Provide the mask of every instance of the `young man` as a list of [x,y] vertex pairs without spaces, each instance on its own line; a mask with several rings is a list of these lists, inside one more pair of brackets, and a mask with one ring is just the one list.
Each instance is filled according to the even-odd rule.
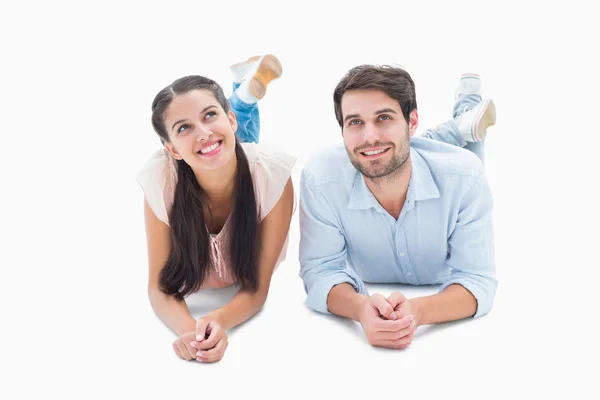
[[[408,73],[400,68],[364,65],[350,70],[337,86],[334,93],[335,114],[342,129],[344,145],[330,147],[313,155],[302,170],[300,194],[300,275],[304,282],[309,307],[322,313],[332,313],[360,322],[371,345],[402,349],[409,345],[418,326],[484,315],[491,310],[496,288],[492,218],[492,198],[482,166],[483,142],[487,128],[495,123],[495,107],[491,100],[482,101],[479,76],[473,74],[463,75],[457,89],[453,120],[427,131],[422,137],[413,137],[419,123],[414,82]],[[379,294],[368,295],[364,282],[378,283],[441,284],[438,294],[409,300],[398,291],[386,298]]]

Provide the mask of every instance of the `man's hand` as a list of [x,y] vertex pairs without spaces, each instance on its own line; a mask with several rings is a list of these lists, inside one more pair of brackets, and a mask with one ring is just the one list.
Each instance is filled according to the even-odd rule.
[[402,339],[407,343],[398,348],[403,349],[409,346],[412,341],[412,339],[416,330],[419,325],[419,321],[420,317],[416,311],[412,302],[399,292],[394,292],[386,298],[388,304],[390,305],[396,318],[404,318],[412,316],[412,331]]
[[[381,295],[377,293],[367,298],[359,312],[359,320],[370,344],[377,347],[381,347],[397,349],[403,349],[411,342],[415,327],[413,315],[409,313],[405,315],[398,315],[391,303]],[[398,300],[396,296],[393,300]]]
[[196,349],[195,355],[197,361],[205,363],[212,363],[220,360],[223,356],[228,344],[228,339],[225,331],[216,320],[209,316],[205,316],[197,321],[195,336],[196,341],[192,341],[191,345]]

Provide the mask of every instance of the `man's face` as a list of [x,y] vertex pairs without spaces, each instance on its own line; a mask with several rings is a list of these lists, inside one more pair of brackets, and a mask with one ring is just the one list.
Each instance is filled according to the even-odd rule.
[[344,94],[341,101],[341,107],[343,118],[343,125],[342,130],[345,146],[350,159],[355,168],[368,178],[375,179],[390,175],[404,165],[408,159],[410,152],[410,138],[414,133],[418,124],[418,115],[416,110],[411,111],[409,123],[405,120],[399,103],[380,90],[374,89],[359,89],[349,91]]

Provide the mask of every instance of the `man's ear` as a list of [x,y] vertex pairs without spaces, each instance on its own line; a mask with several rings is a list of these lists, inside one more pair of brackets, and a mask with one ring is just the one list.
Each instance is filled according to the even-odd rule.
[[418,125],[418,112],[415,108],[409,115],[409,119],[408,123],[409,129],[409,133],[411,137],[414,135],[417,129]]
[[167,142],[163,144],[165,148],[174,159],[178,160],[182,160],[182,158],[178,153],[174,147],[172,143]]

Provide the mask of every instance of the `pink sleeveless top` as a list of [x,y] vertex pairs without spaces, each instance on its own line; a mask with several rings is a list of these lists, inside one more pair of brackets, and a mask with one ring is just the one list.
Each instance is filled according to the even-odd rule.
[[[296,160],[293,156],[276,149],[253,143],[241,143],[247,156],[253,181],[259,217],[260,222],[264,219],[278,202],[291,173]],[[177,181],[176,164],[164,148],[155,152],[145,164],[137,176],[137,180],[142,188],[146,200],[158,219],[169,225],[168,217],[173,203],[174,192]],[[231,262],[229,256],[229,239],[232,228],[229,217],[220,232],[216,235],[211,234],[209,240],[211,251],[211,269],[208,277],[203,284],[202,288],[219,288],[229,286],[235,282],[231,274]],[[277,265],[283,261],[287,250],[288,241],[287,238],[279,258]],[[294,212],[296,208],[296,202],[294,197]]]

